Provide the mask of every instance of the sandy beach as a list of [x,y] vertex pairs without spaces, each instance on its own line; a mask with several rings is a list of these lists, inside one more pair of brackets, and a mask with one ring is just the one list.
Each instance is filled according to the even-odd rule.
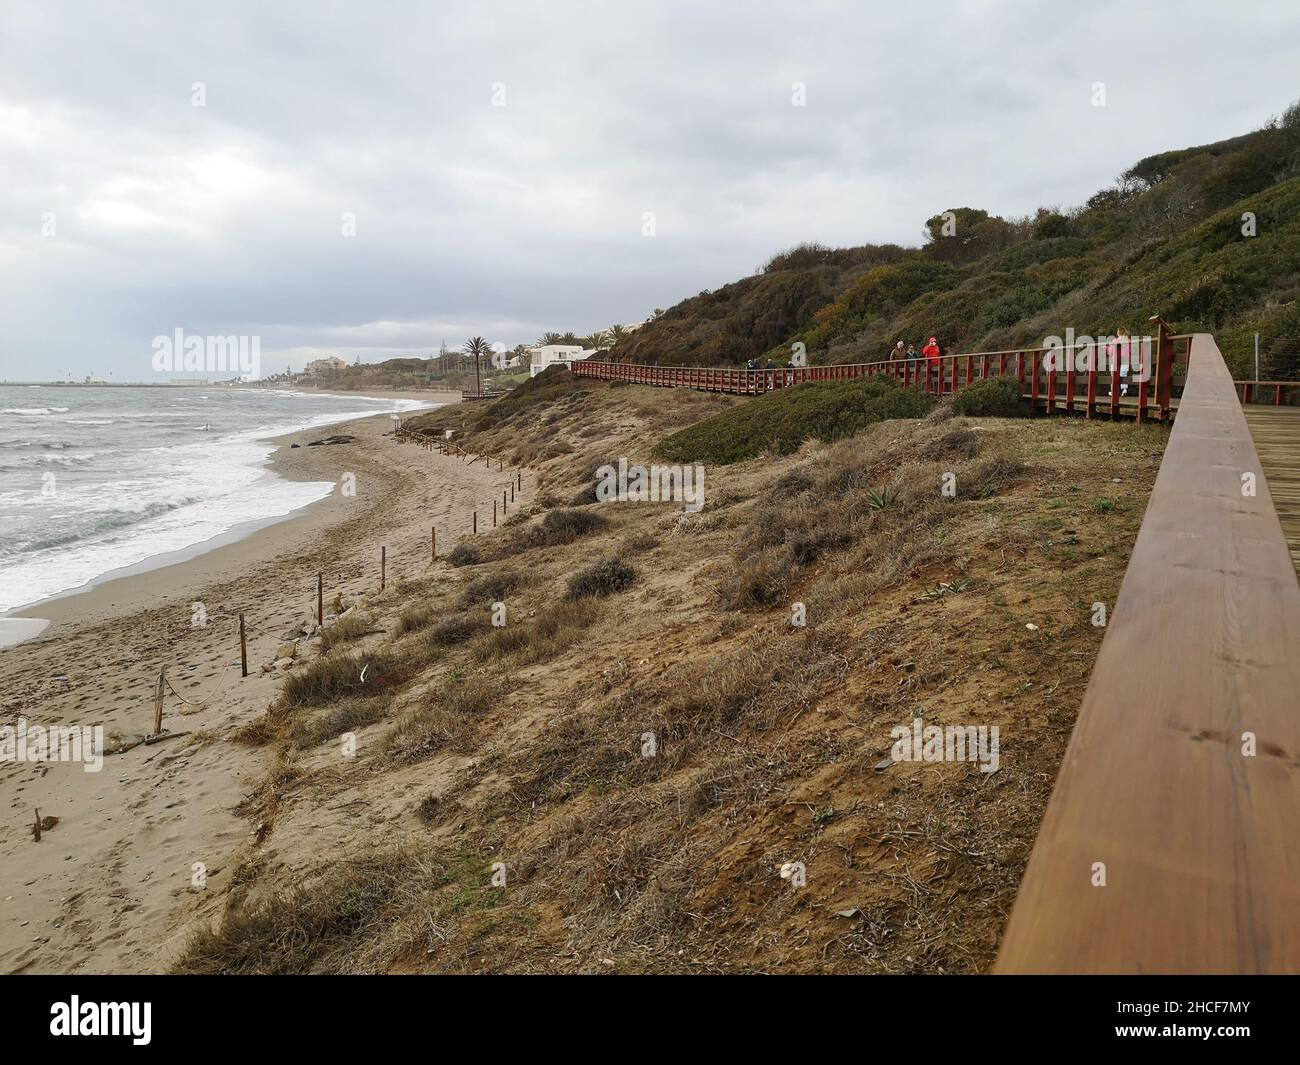
[[[0,763],[0,972],[149,972],[164,969],[183,941],[194,915],[186,895],[218,887],[237,867],[233,857],[249,837],[249,822],[235,810],[264,766],[264,752],[215,741],[264,712],[281,678],[262,669],[314,617],[316,573],[323,572],[327,614],[333,601],[379,596],[381,547],[386,547],[388,586],[428,569],[430,526],[437,526],[440,555],[468,528],[473,505],[487,506],[509,474],[392,443],[389,414],[279,438],[272,465],[285,478],[336,481],[335,493],[280,522],[224,536],[169,564],[131,571],[19,612],[51,623],[37,638],[0,650],[0,724],[103,725],[109,751],[98,773],[72,762]],[[153,729],[154,684],[165,667],[164,727],[173,737],[152,745],[137,743]],[[240,676],[238,614],[246,615],[250,677]],[[335,432],[356,437],[349,445],[301,446]],[[35,843],[32,828],[37,812],[56,823]],[[410,393],[410,397],[445,403],[447,395]],[[340,488],[354,474],[355,496]]]

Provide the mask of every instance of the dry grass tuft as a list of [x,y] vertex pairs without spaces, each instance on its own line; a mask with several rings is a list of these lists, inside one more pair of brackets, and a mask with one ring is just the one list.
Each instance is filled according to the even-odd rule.
[[279,704],[284,707],[322,706],[344,695],[368,695],[390,690],[403,684],[418,672],[420,663],[411,657],[388,651],[382,651],[372,654],[332,655],[314,660],[290,673],[281,687]]
[[589,600],[566,600],[554,603],[533,619],[513,622],[491,629],[490,635],[475,643],[472,653],[477,662],[506,659],[518,664],[529,664],[551,659],[573,647],[599,615],[599,608]]
[[351,642],[371,633],[374,628],[374,622],[370,616],[358,612],[354,612],[337,620],[331,625],[321,631],[321,653],[326,654],[338,646]]
[[310,886],[268,896],[247,907],[228,910],[218,930],[202,929],[190,938],[172,971],[183,974],[243,974],[268,975],[383,972],[396,956],[429,951],[445,943],[461,915],[495,906],[502,894],[490,886],[489,861],[465,852],[447,857],[431,849],[408,846],[329,866]]
[[572,575],[567,583],[567,597],[572,600],[587,598],[608,596],[626,589],[636,580],[637,574],[636,570],[616,556],[610,556]]
[[589,510],[560,509],[549,511],[540,524],[526,528],[519,534],[514,545],[515,551],[523,551],[541,547],[552,547],[571,543],[580,538],[605,530],[609,525],[608,519]]
[[382,720],[386,715],[392,703],[391,698],[385,695],[348,698],[314,717],[295,720],[290,727],[288,737],[291,744],[300,749],[308,749],[348,732],[357,730]]
[[381,741],[384,754],[393,761],[410,762],[419,760],[446,746],[462,748],[474,730],[477,718],[489,709],[501,694],[499,687],[482,677],[472,676],[461,679],[449,678],[441,688],[426,697],[421,704],[404,712]]

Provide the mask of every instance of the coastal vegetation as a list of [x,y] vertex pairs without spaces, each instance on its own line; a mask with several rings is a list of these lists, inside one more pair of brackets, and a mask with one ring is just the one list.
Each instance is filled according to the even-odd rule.
[[916,388],[906,387],[887,377],[866,377],[848,381],[812,382],[771,392],[669,436],[654,450],[658,456],[675,461],[727,464],[768,452],[784,455],[797,450],[806,440],[819,440],[826,444],[855,434],[872,423],[895,418],[916,418],[930,410],[934,400]]
[[1125,325],[1138,334],[1149,315],[1160,313],[1179,331],[1212,330],[1233,372],[1253,376],[1253,334],[1260,334],[1261,372],[1267,377],[1300,374],[1293,360],[1300,319],[1300,103],[1258,131],[1216,143],[1160,153],[1141,160],[1077,208],[1044,207],[1023,218],[1004,219],[972,207],[951,208],[926,220],[920,248],[868,245],[840,250],[809,243],[778,254],[753,276],[683,300],[633,334],[619,356],[629,361],[720,366],[759,358],[787,364],[794,344],[803,342],[813,363],[883,360],[898,338],[921,345],[932,335],[952,351],[1004,350],[1033,345],[1072,326],[1078,334],[1108,335]]

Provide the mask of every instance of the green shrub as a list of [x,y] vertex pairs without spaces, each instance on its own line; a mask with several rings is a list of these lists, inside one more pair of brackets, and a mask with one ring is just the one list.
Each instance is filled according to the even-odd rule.
[[656,447],[656,454],[672,461],[732,463],[764,453],[789,454],[798,449],[807,439],[817,439],[827,443],[853,435],[875,422],[897,418],[922,417],[935,402],[915,387],[905,387],[886,377],[866,377],[848,381],[813,382],[763,395],[669,436]]
[[992,378],[975,382],[954,397],[953,410],[955,414],[973,417],[1018,417],[1028,413],[1028,406],[1022,395],[1022,386],[1018,379],[1009,376]]

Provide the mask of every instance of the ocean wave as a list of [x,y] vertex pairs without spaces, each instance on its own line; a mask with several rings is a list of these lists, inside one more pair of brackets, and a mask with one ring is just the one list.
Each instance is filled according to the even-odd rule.
[[52,412],[50,408],[42,407],[36,408],[5,408],[0,413],[15,415],[34,416],[48,415]]
[[20,539],[6,544],[0,552],[0,557],[20,555],[62,546],[89,539],[155,518],[200,501],[196,497],[185,497],[180,499],[155,501],[137,508],[120,508],[104,511],[95,516],[94,521],[80,528],[65,530],[57,533],[31,536],[24,540]]
[[136,419],[179,418],[185,418],[194,416],[194,412],[173,412],[152,411],[148,412],[123,412],[116,415],[121,418]]
[[[0,611],[42,600],[110,572],[173,551],[192,548],[247,522],[273,520],[330,494],[334,483],[284,481],[264,466],[276,445],[269,437],[372,416],[379,410],[421,409],[430,405],[418,400],[354,396],[330,398],[294,391],[205,394],[220,400],[222,425],[200,435],[198,418],[208,419],[212,404],[202,408],[189,396],[178,411],[158,410],[160,394],[111,393],[107,401],[70,408],[77,418],[40,419],[57,412],[34,397],[20,399],[16,390],[0,396],[14,405],[6,410],[40,412],[1,419],[0,444]],[[41,472],[60,470],[57,499],[40,496]],[[189,428],[176,420],[190,418]]]

